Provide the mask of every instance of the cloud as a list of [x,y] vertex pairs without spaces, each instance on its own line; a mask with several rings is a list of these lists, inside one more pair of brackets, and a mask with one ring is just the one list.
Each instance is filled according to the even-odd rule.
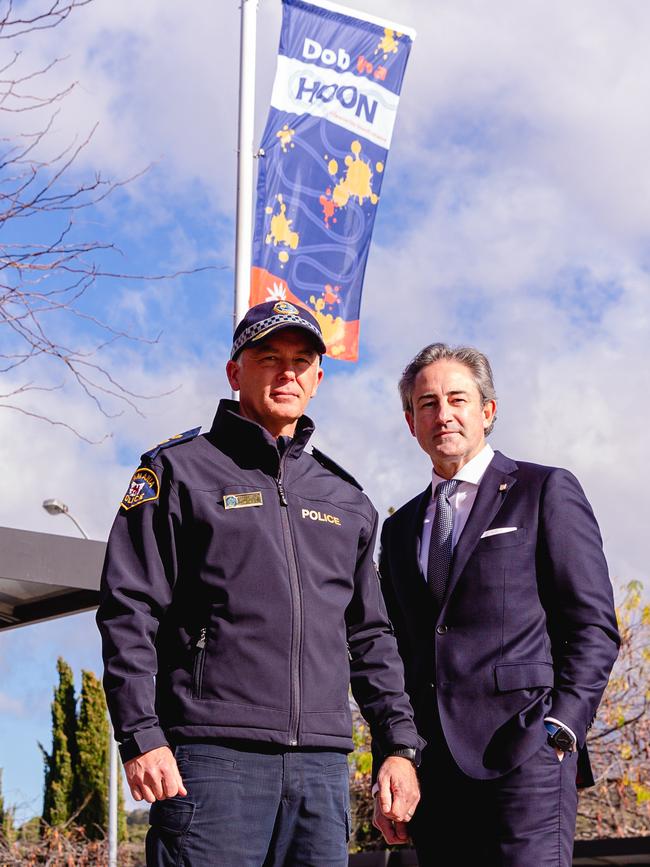
[[207,186],[206,202],[229,211],[234,197],[236,145],[236,92],[238,44],[238,11],[236,5],[214,4],[201,0],[182,10],[174,3],[143,0],[135,5],[123,0],[108,4],[94,3],[77,11],[57,30],[30,35],[24,40],[25,63],[42,67],[55,56],[64,58],[48,75],[49,88],[60,91],[74,81],[78,84],[61,105],[51,141],[68,141],[98,125],[91,143],[79,160],[79,167],[99,168],[113,177],[126,177],[156,160],[158,171],[130,191],[134,196],[146,195],[140,206],[151,209],[154,202],[161,206],[160,187],[182,196],[199,195],[199,184]]
[[[84,442],[66,430],[0,407],[0,464],[13,469],[3,477],[3,496],[0,500],[0,525],[73,535],[78,532],[64,517],[52,518],[41,507],[42,499],[55,497],[64,501],[92,538],[105,539],[131,474],[138,464],[140,454],[168,436],[198,425],[209,426],[214,412],[215,394],[225,390],[225,375],[218,372],[225,366],[226,349],[217,345],[203,357],[195,358],[178,346],[166,357],[171,348],[167,344],[155,353],[155,371],[146,370],[139,348],[112,353],[104,360],[112,375],[136,394],[155,395],[171,389],[171,393],[149,400],[133,399],[143,416],[124,406],[122,416],[106,419],[81,392],[68,385],[63,391],[42,392],[34,409],[47,418],[61,419],[98,444]],[[55,381],[46,361],[36,373],[42,383]],[[110,437],[102,439],[108,430],[112,432]]]
[[25,716],[26,710],[24,703],[19,699],[17,699],[3,692],[0,692],[0,713],[15,716]]
[[[402,368],[420,347],[435,340],[479,345],[492,359],[500,402],[492,444],[515,458],[568,466],[582,482],[599,519],[612,572],[624,580],[647,577],[650,548],[646,528],[648,393],[649,290],[648,263],[650,117],[645,109],[650,81],[650,59],[646,46],[650,7],[635,0],[555,2],[404,0],[355,0],[354,6],[413,25],[417,30],[380,200],[362,305],[360,365],[326,361],[326,378],[310,411],[318,423],[317,444],[362,481],[382,516],[426,486],[431,468],[402,420],[395,384]],[[198,1],[185,8],[166,0],[117,1],[84,7],[61,28],[25,42],[26,65],[70,55],[54,72],[54,83],[81,82],[57,118],[58,141],[66,142],[99,121],[98,132],[78,165],[123,178],[156,159],[154,169],[96,216],[101,229],[129,252],[123,268],[156,274],[179,263],[231,263],[235,186],[238,5]],[[116,372],[139,393],[157,394],[181,383],[182,390],[145,404],[145,420],[130,412],[108,424],[76,392],[42,394],[42,410],[64,415],[96,437],[110,428],[114,437],[93,447],[32,420],[0,410],[0,461],[4,469],[0,524],[50,532],[76,532],[40,509],[42,498],[55,495],[68,503],[93,538],[106,538],[115,509],[141,452],[166,436],[211,420],[217,397],[228,393],[223,372],[231,323],[231,272],[215,272],[199,282],[112,285],[99,290],[91,308],[108,312],[113,323],[149,334],[164,330],[159,346],[125,345],[107,355]],[[74,628],[58,625],[1,638],[24,673],[3,693],[46,719],[57,652],[70,653],[79,664],[96,665],[97,651],[92,623]],[[263,3],[259,12],[256,128],[259,141],[268,105],[279,24],[279,3]],[[40,758],[34,753],[32,774],[40,786]],[[38,705],[28,699],[37,684],[43,697]]]
[[[501,405],[494,441],[516,456],[567,465],[575,469],[594,500],[615,572],[636,577],[644,572],[647,556],[640,500],[647,480],[643,442],[648,420],[642,376],[647,360],[648,310],[646,156],[650,147],[650,121],[640,107],[650,80],[650,62],[643,41],[650,10],[637,3],[576,2],[571,5],[506,2],[499,4],[409,1],[400,4],[399,18],[418,30],[407,73],[367,274],[363,306],[360,366],[329,363],[327,381],[314,406],[323,446],[362,479],[381,507],[398,503],[426,482],[427,467],[401,420],[394,384],[404,363],[424,344],[435,339],[479,344],[493,359]],[[164,227],[169,260],[195,264],[205,248],[194,233],[200,219],[174,228],[173,219],[195,194],[205,225],[216,219],[213,243],[227,256],[233,200],[238,23],[236,10],[200,1],[179,17],[177,4],[142,2],[132,9],[119,0],[115,5],[91,4],[57,31],[56,52],[72,56],[55,71],[62,85],[72,77],[81,82],[58,121],[68,135],[96,117],[101,129],[88,156],[114,173],[128,173],[163,152],[162,168],[132,188],[124,222],[130,236]],[[209,341],[208,330],[192,337],[182,320],[191,318],[190,291],[172,284],[120,289],[112,315],[141,327],[158,323],[180,325],[147,360],[133,346],[117,365],[143,393],[156,393],[182,382],[183,392],[147,405],[148,421],[127,415],[114,426],[115,439],[94,450],[18,417],[2,418],[4,456],[24,469],[8,480],[12,504],[4,507],[4,521],[53,530],[54,520],[36,513],[42,495],[75,496],[95,533],[103,537],[139,447],[210,417],[215,396],[226,391],[221,373],[229,325],[229,282],[222,280],[214,327],[223,345],[217,353],[195,348]],[[280,20],[277,5],[261,4],[259,30],[257,128],[262,130]],[[621,527],[616,491],[623,459],[642,481],[625,492],[631,515]],[[35,459],[27,444],[45,436],[60,458],[53,467],[47,457]],[[54,45],[46,36],[30,42],[31,57],[50,58]],[[69,418],[87,425],[89,408],[74,399],[65,407]],[[392,3],[359,0],[358,7],[392,17]],[[90,422],[91,431],[102,433],[102,419]],[[93,480],[102,479],[99,497]]]

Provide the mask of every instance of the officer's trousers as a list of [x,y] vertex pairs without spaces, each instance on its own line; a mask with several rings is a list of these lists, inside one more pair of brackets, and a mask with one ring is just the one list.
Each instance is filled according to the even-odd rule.
[[348,768],[346,756],[342,752],[290,750],[263,744],[228,746],[204,743],[177,745],[175,753],[181,775],[188,792],[187,796],[163,800],[152,804],[146,846],[148,867],[265,867],[346,867],[350,821]]

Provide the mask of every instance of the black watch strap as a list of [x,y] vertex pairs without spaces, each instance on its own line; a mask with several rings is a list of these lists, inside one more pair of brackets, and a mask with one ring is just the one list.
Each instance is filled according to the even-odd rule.
[[419,749],[408,747],[399,746],[391,749],[385,756],[385,758],[392,757],[392,756],[405,758],[411,761],[416,769],[419,767],[421,762],[421,753]]

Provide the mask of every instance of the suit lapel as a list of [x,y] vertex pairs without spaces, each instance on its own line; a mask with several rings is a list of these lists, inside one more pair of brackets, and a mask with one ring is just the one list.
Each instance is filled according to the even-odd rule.
[[406,560],[406,567],[405,571],[406,581],[402,582],[402,587],[409,604],[417,610],[421,610],[423,605],[428,605],[430,601],[426,580],[422,573],[419,560],[420,540],[425,513],[431,497],[431,484],[413,501],[413,506],[409,515],[405,516],[404,530],[405,534],[404,556]]
[[517,464],[497,451],[482,478],[474,504],[464,528],[454,550],[445,601],[448,599],[483,533],[491,524],[516,480],[514,473],[517,468]]
[[411,517],[411,522],[409,534],[409,540],[410,554],[413,560],[410,564],[411,572],[419,576],[421,580],[426,578],[422,572],[420,561],[421,535],[423,528],[425,513],[431,499],[432,486],[430,484],[422,493],[417,501]]

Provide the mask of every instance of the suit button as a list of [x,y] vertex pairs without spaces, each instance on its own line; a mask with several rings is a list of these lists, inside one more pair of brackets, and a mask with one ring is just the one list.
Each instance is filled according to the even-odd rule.
[[436,630],[437,634],[442,635],[446,634],[448,631],[448,626],[444,624],[439,624],[436,628]]
[[435,682],[431,682],[429,685],[432,690],[435,690],[436,686]]

